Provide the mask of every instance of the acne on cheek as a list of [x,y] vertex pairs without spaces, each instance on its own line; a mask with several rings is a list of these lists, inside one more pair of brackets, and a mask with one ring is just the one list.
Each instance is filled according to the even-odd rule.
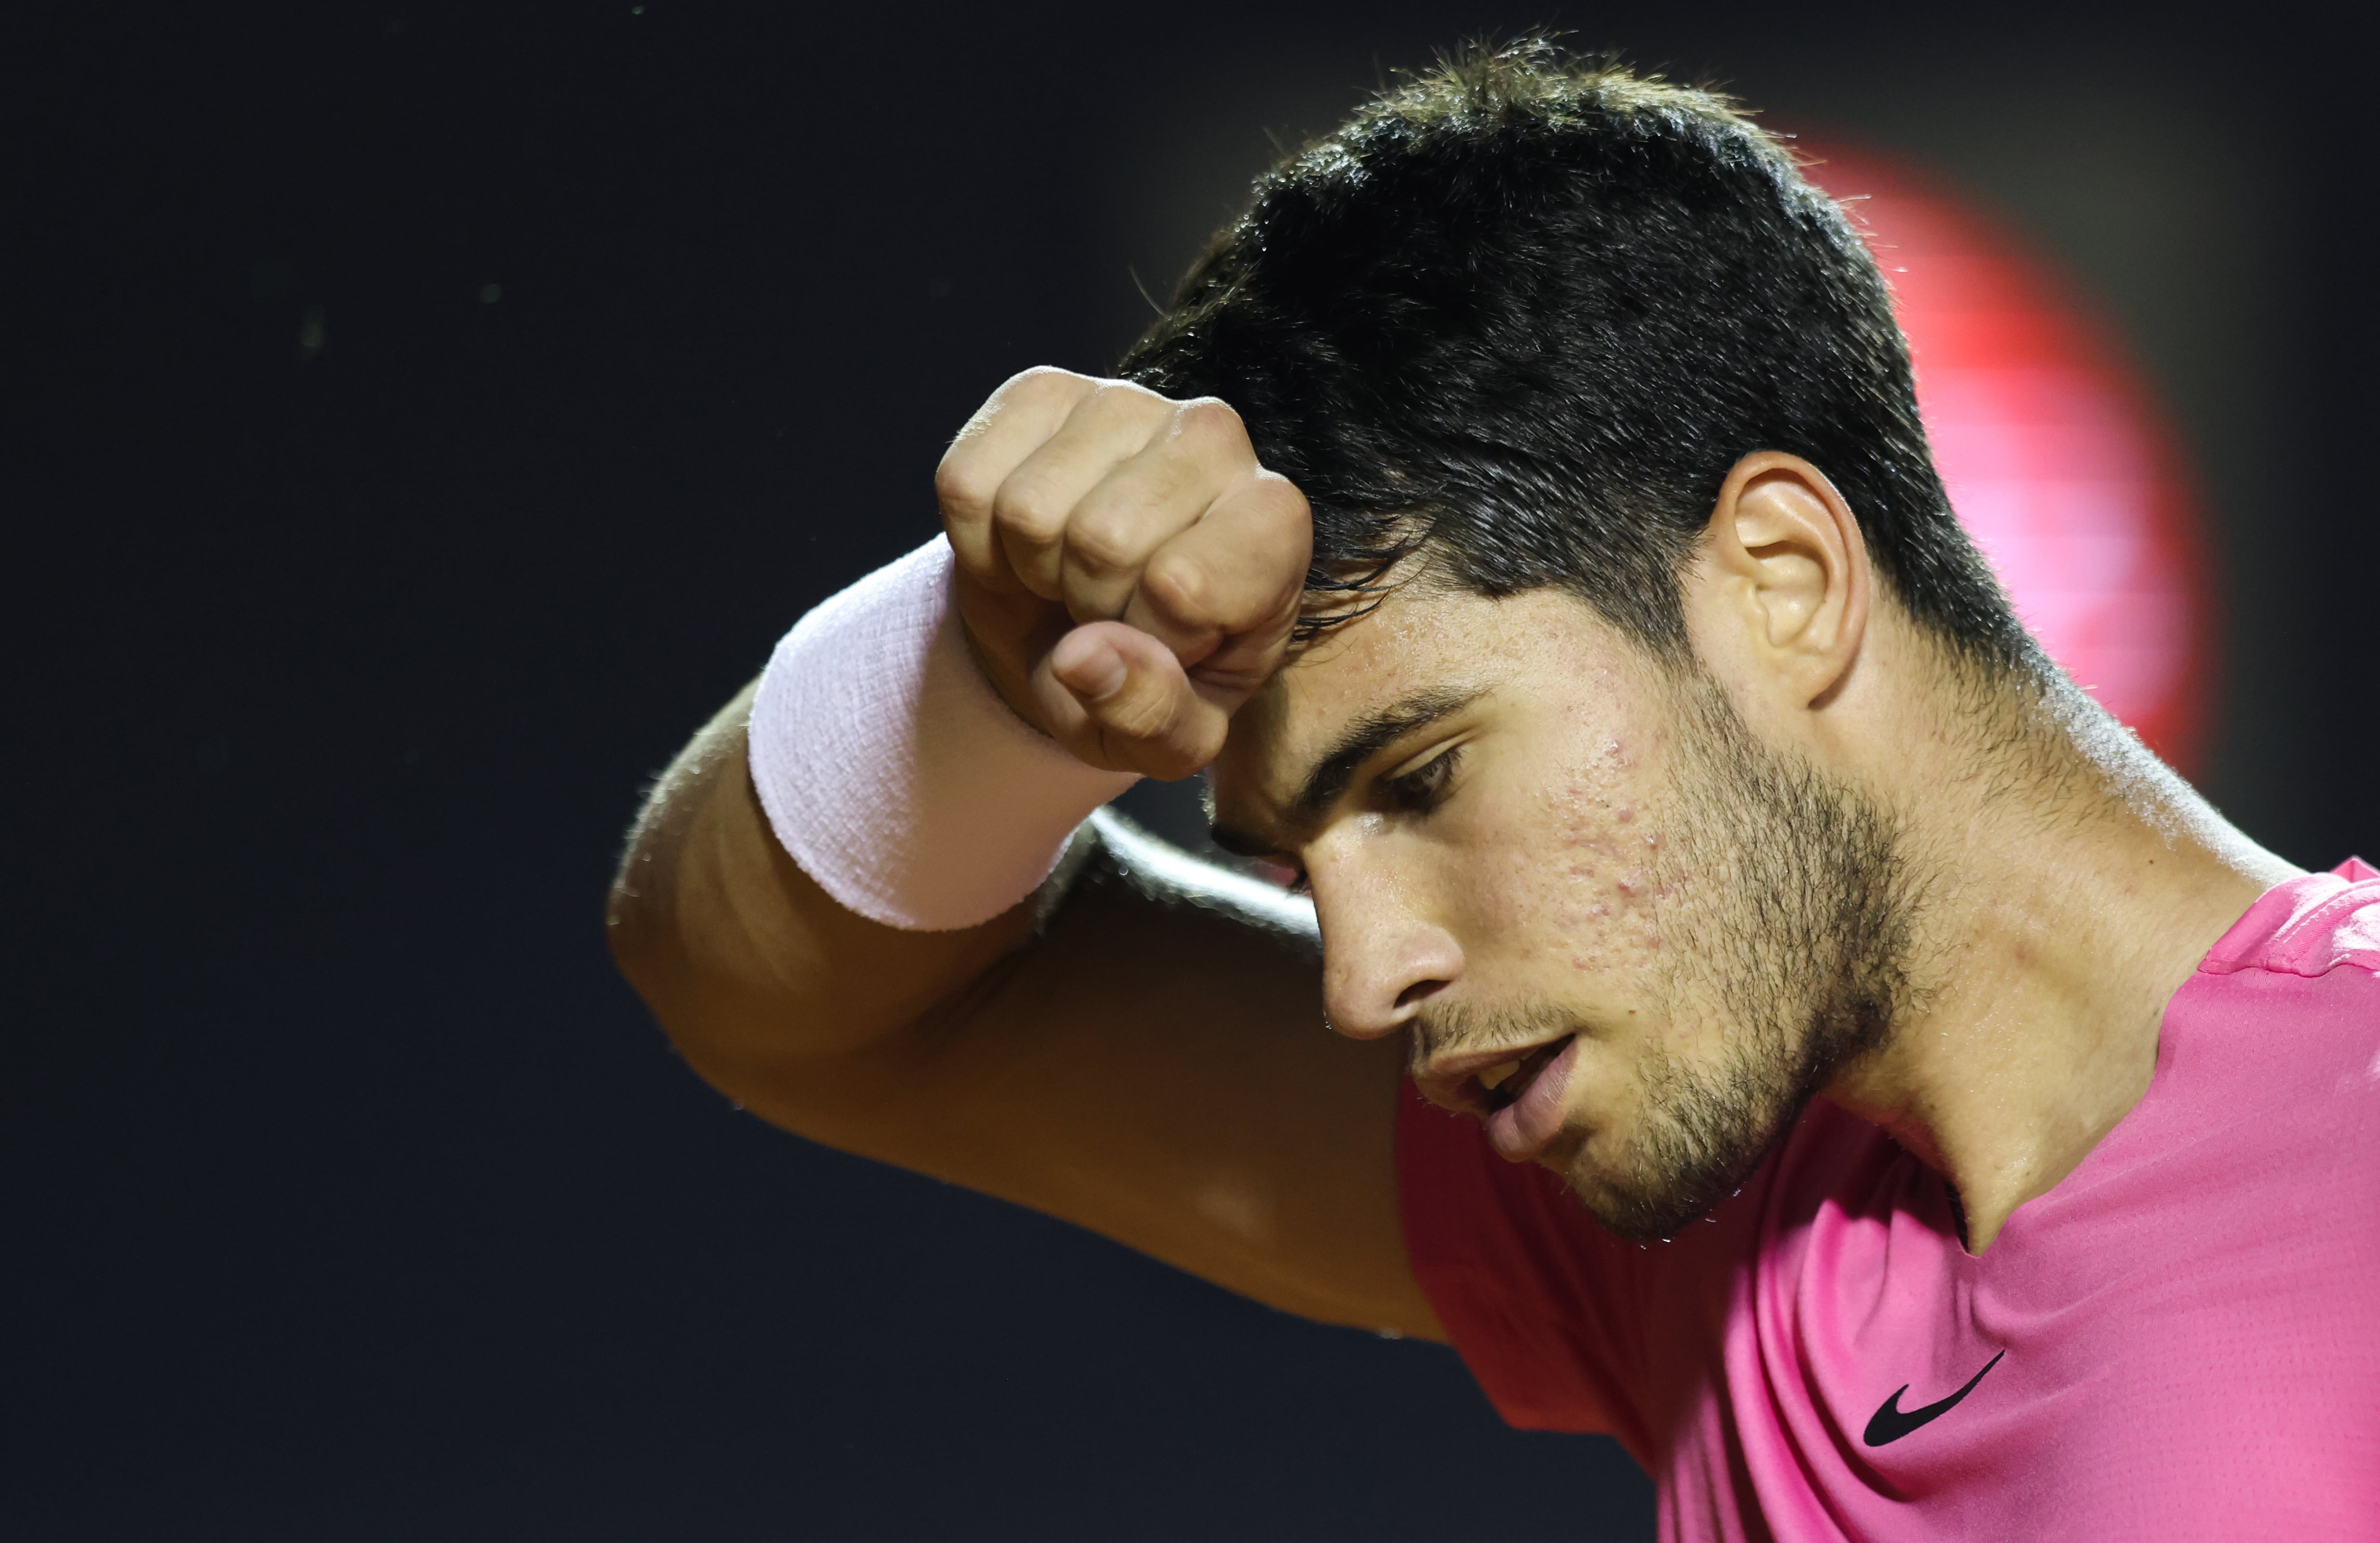
[[[1545,951],[1583,974],[1624,974],[1642,969],[1661,946],[1657,916],[1672,885],[1660,862],[1664,838],[1645,780],[1661,759],[1668,735],[1659,723],[1623,723],[1607,718],[1604,734],[1590,729],[1568,747],[1566,773],[1541,787],[1529,832],[1512,848],[1515,863],[1510,923],[1552,945]],[[1642,695],[1634,682],[1610,678],[1603,694],[1580,697],[1582,717]]]
[[1606,769],[1625,764],[1625,747],[1617,740],[1609,742],[1595,778],[1575,780],[1549,799],[1557,845],[1566,857],[1550,919],[1568,948],[1567,963],[1582,973],[1605,973],[1659,949],[1658,932],[1649,913],[1658,881],[1651,862],[1659,846],[1659,832],[1640,821],[1638,806]]

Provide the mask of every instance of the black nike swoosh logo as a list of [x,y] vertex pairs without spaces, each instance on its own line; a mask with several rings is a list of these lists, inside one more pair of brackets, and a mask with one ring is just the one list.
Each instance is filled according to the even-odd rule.
[[2005,1349],[1992,1357],[1964,1386],[1942,1400],[1906,1413],[1898,1408],[1901,1396],[1908,1391],[1908,1384],[1896,1391],[1873,1415],[1864,1433],[1864,1440],[1868,1447],[1878,1447],[1895,1441],[1944,1415],[1965,1398],[2006,1355]]

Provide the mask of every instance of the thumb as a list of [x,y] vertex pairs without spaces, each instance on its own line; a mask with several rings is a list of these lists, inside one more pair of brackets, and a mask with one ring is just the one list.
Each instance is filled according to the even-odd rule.
[[1230,710],[1211,691],[1194,684],[1172,650],[1148,634],[1119,622],[1100,621],[1077,627],[1062,638],[1036,667],[1031,687],[1055,738],[1086,763],[1170,780],[1190,775],[1207,765],[1221,748]]

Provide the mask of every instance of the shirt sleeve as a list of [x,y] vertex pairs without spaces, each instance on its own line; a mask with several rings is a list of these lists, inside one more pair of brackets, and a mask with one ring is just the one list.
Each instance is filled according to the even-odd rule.
[[1644,1417],[1645,1338],[1642,1309],[1647,1274],[1643,1251],[1609,1234],[1544,1168],[1507,1162],[1495,1153],[1477,1122],[1431,1107],[1408,1083],[1401,1092],[1397,1156],[1401,1209],[1409,1256],[1418,1282],[1469,1370],[1505,1422],[1520,1428],[1611,1434],[1643,1461],[1654,1447]]

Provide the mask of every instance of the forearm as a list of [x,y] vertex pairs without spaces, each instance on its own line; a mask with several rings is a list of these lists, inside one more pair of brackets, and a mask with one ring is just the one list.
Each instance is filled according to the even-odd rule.
[[866,919],[834,901],[785,854],[753,793],[744,729],[753,692],[748,686],[695,736],[659,781],[637,822],[611,896],[607,929],[617,963],[695,1066],[733,1093],[740,1076],[796,1060],[849,1057],[929,1016],[937,1006],[957,995],[1030,931],[1035,907],[1029,899],[978,927],[947,931],[904,931]]
[[621,965],[696,1070],[758,1116],[831,1146],[973,1186],[1084,1224],[1262,1300],[1334,1321],[1436,1331],[1402,1256],[1392,1160],[1401,1046],[1337,1040],[1323,1025],[1311,907],[1254,881],[1208,867],[1091,813],[1139,775],[1182,776],[1215,757],[1233,713],[1287,656],[1312,536],[1303,496],[1257,463],[1235,416],[1220,402],[1171,403],[1139,388],[1036,370],[1008,382],[957,437],[936,476],[946,535],[818,606],[781,641],[763,677],[700,733],[660,782],[635,832],[613,897],[610,935]]

